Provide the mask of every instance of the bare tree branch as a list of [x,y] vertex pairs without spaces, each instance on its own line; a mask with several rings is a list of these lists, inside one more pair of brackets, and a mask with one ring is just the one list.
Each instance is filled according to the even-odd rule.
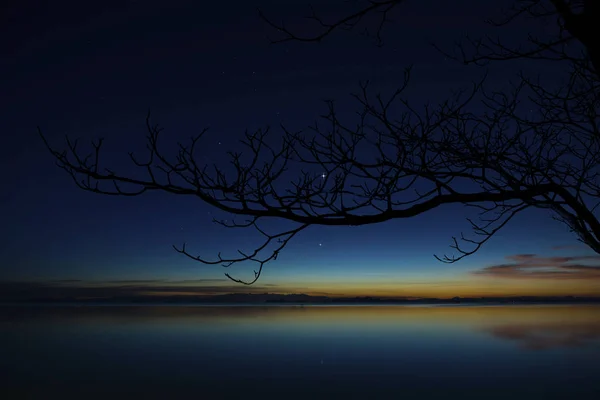
[[539,36],[532,33],[518,46],[506,45],[501,38],[486,37],[478,39],[472,39],[468,36],[456,44],[458,54],[452,54],[435,46],[440,51],[448,57],[460,60],[466,64],[486,65],[490,62],[497,61],[506,61],[520,59],[531,59],[551,61],[563,61],[596,74],[600,72],[600,41],[596,38],[600,37],[600,29],[596,21],[600,20],[600,8],[598,2],[593,0],[578,1],[550,0],[516,0],[511,9],[507,11],[503,18],[488,20],[489,24],[500,29],[504,29],[510,24],[522,18],[532,24],[557,27],[552,33],[540,32]]
[[[550,21],[556,29],[545,37],[528,36],[526,46],[511,47],[498,38],[460,41],[454,58],[466,64],[486,65],[490,62],[529,59],[564,64],[563,75],[531,77],[521,73],[514,84],[504,86],[499,92],[485,88],[485,78],[434,106],[427,104],[417,107],[404,96],[411,75],[408,69],[402,85],[389,96],[371,95],[367,82],[353,95],[359,107],[356,121],[342,120],[333,101],[326,102],[327,112],[312,126],[299,132],[280,125],[281,141],[276,145],[270,138],[270,128],[244,133],[243,152],[228,152],[228,167],[202,164],[198,155],[205,129],[184,144],[179,143],[175,154],[165,154],[159,144],[160,128],[147,117],[146,158],[130,153],[130,160],[145,176],[118,173],[101,163],[102,139],[93,142],[86,155],[77,141],[66,138],[66,151],[54,150],[38,127],[40,136],[59,167],[66,171],[80,189],[108,195],[135,196],[153,191],[192,196],[231,215],[248,217],[242,222],[219,220],[213,222],[228,228],[254,229],[264,241],[252,251],[237,250],[238,256],[208,260],[188,252],[185,243],[175,250],[200,263],[228,267],[247,260],[258,264],[253,280],[246,281],[225,275],[237,283],[252,284],[260,277],[264,264],[275,260],[292,238],[311,226],[352,226],[373,224],[395,219],[410,218],[448,204],[462,204],[477,213],[468,220],[473,234],[452,238],[454,255],[435,256],[439,261],[452,263],[475,253],[518,214],[530,208],[545,209],[577,235],[578,239],[600,254],[600,139],[598,61],[596,26],[590,22],[598,12],[598,1],[518,0],[503,18],[489,23],[500,28],[520,18]],[[324,30],[312,36],[300,36],[264,18],[288,40],[319,41],[339,28],[351,29],[373,12],[382,17],[376,34],[378,41],[388,13],[402,1],[370,1],[368,5],[334,22],[325,22],[313,12],[311,16]],[[258,224],[271,218],[288,221],[296,227],[270,234]],[[474,104],[484,111],[473,112]]]
[[[377,45],[382,45],[383,41],[382,34],[385,24],[389,22],[389,15],[397,6],[406,0],[369,0],[366,5],[359,9],[346,14],[332,22],[326,22],[324,18],[318,14],[314,8],[310,6],[311,14],[305,18],[316,22],[321,28],[320,32],[308,35],[300,35],[285,27],[284,23],[278,24],[265,16],[261,9],[258,10],[260,18],[273,28],[283,35],[283,38],[271,40],[271,43],[280,43],[290,41],[313,42],[320,42],[338,29],[347,30],[352,30],[371,15],[375,15],[377,18],[374,34]],[[373,35],[367,28],[364,33],[367,35]]]

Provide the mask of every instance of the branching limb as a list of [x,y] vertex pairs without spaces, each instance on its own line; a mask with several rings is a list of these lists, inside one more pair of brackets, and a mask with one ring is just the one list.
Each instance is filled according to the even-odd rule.
[[[311,6],[311,14],[305,18],[316,22],[321,29],[318,33],[303,35],[297,34],[285,27],[284,23],[278,24],[266,17],[260,8],[259,13],[260,18],[284,36],[279,39],[275,39],[270,42],[275,43],[280,43],[289,41],[312,42],[320,42],[338,29],[347,30],[352,30],[364,20],[370,16],[375,15],[377,19],[375,27],[374,35],[377,45],[382,45],[383,41],[382,34],[385,24],[389,22],[389,15],[397,6],[406,0],[369,0],[366,5],[356,11],[350,12],[332,22],[326,22]],[[367,28],[364,34],[373,35]]]
[[[244,281],[225,274],[230,280],[248,285],[257,281],[266,262],[273,261],[292,238],[310,226],[356,226],[412,217],[447,204],[460,204],[481,210],[475,219],[468,219],[475,237],[452,238],[457,255],[436,256],[438,260],[451,263],[475,253],[516,215],[529,208],[548,209],[592,249],[600,254],[600,122],[598,116],[600,105],[598,33],[598,1],[517,0],[506,18],[490,23],[501,27],[520,18],[548,19],[557,29],[549,35],[527,37],[528,46],[509,47],[499,39],[469,40],[458,45],[457,59],[468,64],[485,65],[490,62],[520,59],[538,59],[565,64],[565,80],[553,79],[548,83],[520,74],[518,83],[501,91],[486,91],[482,81],[474,84],[472,90],[460,92],[437,105],[416,106],[403,96],[411,73],[407,70],[403,84],[387,98],[381,95],[371,96],[365,83],[354,97],[360,105],[355,122],[342,119],[333,102],[327,102],[327,112],[310,128],[299,132],[281,126],[282,138],[276,146],[270,139],[270,128],[245,133],[241,152],[229,152],[227,167],[200,163],[204,130],[184,144],[179,143],[175,154],[165,154],[160,128],[147,117],[146,158],[130,152],[131,163],[145,176],[117,172],[103,164],[102,139],[94,141],[86,154],[77,141],[66,137],[66,150],[56,151],[38,128],[42,140],[57,163],[81,189],[106,195],[136,196],[152,191],[191,196],[228,214],[250,218],[243,223],[215,221],[226,228],[253,228],[265,241],[252,251],[238,250],[239,257],[219,257],[211,261],[188,253],[185,244],[176,251],[204,264],[229,266],[247,260],[258,264],[253,281]],[[320,41],[338,29],[353,29],[369,15],[380,16],[376,32],[378,43],[387,17],[403,0],[376,0],[333,22],[326,22],[313,11],[310,17],[323,29],[314,35],[300,36],[260,15],[285,37],[279,40]],[[270,217],[295,223],[295,228],[269,234],[257,224]],[[483,112],[472,112],[475,103]]]
[[[294,236],[309,226],[305,224],[293,229],[271,235],[262,230],[257,224],[258,217],[255,217],[243,224],[223,224],[229,227],[243,227],[241,228],[253,227],[266,238],[264,242],[251,253],[247,254],[238,249],[240,257],[232,258],[223,258],[218,252],[218,259],[214,261],[209,261],[199,256],[194,256],[187,251],[185,242],[180,248],[172,246],[177,252],[185,255],[193,260],[209,265],[215,265],[220,264],[226,268],[236,263],[247,261],[251,261],[258,264],[258,270],[254,270],[254,279],[250,281],[246,281],[234,278],[230,274],[225,273],[226,277],[235,282],[247,285],[255,283],[260,277],[264,264],[272,260],[276,260],[280,252]],[[271,253],[268,257],[259,258],[259,253],[266,249],[274,240],[279,244]]]

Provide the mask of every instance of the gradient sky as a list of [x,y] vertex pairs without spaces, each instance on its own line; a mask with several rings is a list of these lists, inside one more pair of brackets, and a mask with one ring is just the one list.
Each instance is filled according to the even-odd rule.
[[[326,228],[316,226],[302,233],[286,248],[277,261],[266,265],[260,280],[251,288],[234,284],[223,276],[224,271],[244,280],[252,276],[252,265],[239,264],[230,268],[202,265],[176,253],[170,245],[187,242],[190,251],[208,258],[222,251],[225,256],[250,247],[259,239],[252,231],[226,229],[210,222],[216,211],[195,199],[157,193],[132,198],[108,197],[81,191],[53,162],[36,133],[39,124],[55,148],[61,146],[65,134],[87,140],[100,136],[106,137],[106,158],[119,170],[128,172],[127,152],[144,149],[145,115],[149,108],[169,139],[187,138],[207,126],[211,128],[203,144],[206,162],[223,162],[225,151],[239,149],[243,131],[283,123],[294,129],[304,128],[326,111],[323,99],[335,99],[345,116],[357,111],[349,94],[358,90],[360,80],[371,79],[374,88],[389,92],[402,82],[402,70],[412,64],[414,74],[409,93],[414,104],[439,100],[482,75],[483,71],[458,65],[429,46],[430,41],[447,47],[466,32],[475,37],[488,31],[482,20],[496,14],[508,2],[413,0],[399,8],[386,30],[382,49],[357,33],[340,32],[321,44],[289,43],[270,45],[268,38],[277,35],[257,17],[256,7],[302,31],[309,29],[299,16],[307,14],[306,1],[257,1],[201,2],[188,0],[150,1],[63,1],[58,4],[36,1],[14,1],[0,11],[0,75],[4,77],[0,101],[3,116],[0,120],[0,221],[0,280],[58,285],[129,287],[140,292],[163,293],[180,287],[183,293],[216,293],[239,291],[418,296],[521,295],[528,294],[587,295],[600,294],[599,260],[545,211],[525,211],[475,255],[455,264],[442,264],[432,256],[450,251],[451,237],[469,229],[463,206],[446,206],[416,218],[363,227]],[[539,69],[539,65],[510,64],[514,67],[493,71],[491,84],[502,84],[517,68]],[[510,38],[522,37],[530,27],[518,24],[505,33]],[[321,4],[326,15],[340,1],[328,0]]]

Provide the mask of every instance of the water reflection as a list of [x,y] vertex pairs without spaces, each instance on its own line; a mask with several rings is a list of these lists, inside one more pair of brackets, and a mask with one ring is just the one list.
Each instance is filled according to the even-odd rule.
[[588,322],[568,323],[550,323],[534,324],[512,325],[503,325],[491,328],[486,331],[498,338],[516,342],[522,348],[532,350],[542,350],[555,348],[568,347],[578,348],[595,345],[600,341],[600,324],[597,320]]
[[[457,396],[464,398],[562,398],[600,394],[600,386],[588,377],[600,375],[600,306],[540,306],[480,307],[323,306],[203,307],[167,306],[113,307],[28,307],[0,308],[0,339],[6,349],[0,359],[0,369],[9,371],[5,376],[13,385],[45,393],[52,388],[71,388],[84,397],[89,395],[88,389],[111,391],[116,387],[141,388],[155,395],[160,392],[172,399],[171,387],[181,391],[198,390],[207,398],[210,390],[238,397],[249,387],[259,387],[262,394],[282,397],[281,393],[321,397],[417,398]],[[97,387],[98,377],[102,377],[102,387]],[[136,391],[136,396],[149,394]]]

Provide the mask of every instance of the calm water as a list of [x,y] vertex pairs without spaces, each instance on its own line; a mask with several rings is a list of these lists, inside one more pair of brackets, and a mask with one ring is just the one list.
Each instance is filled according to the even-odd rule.
[[420,307],[387,306],[225,307],[172,306],[114,307],[0,307],[0,398],[60,398],[65,395],[82,398],[182,398],[207,399],[230,398],[332,398],[449,399],[600,399],[600,306]]

